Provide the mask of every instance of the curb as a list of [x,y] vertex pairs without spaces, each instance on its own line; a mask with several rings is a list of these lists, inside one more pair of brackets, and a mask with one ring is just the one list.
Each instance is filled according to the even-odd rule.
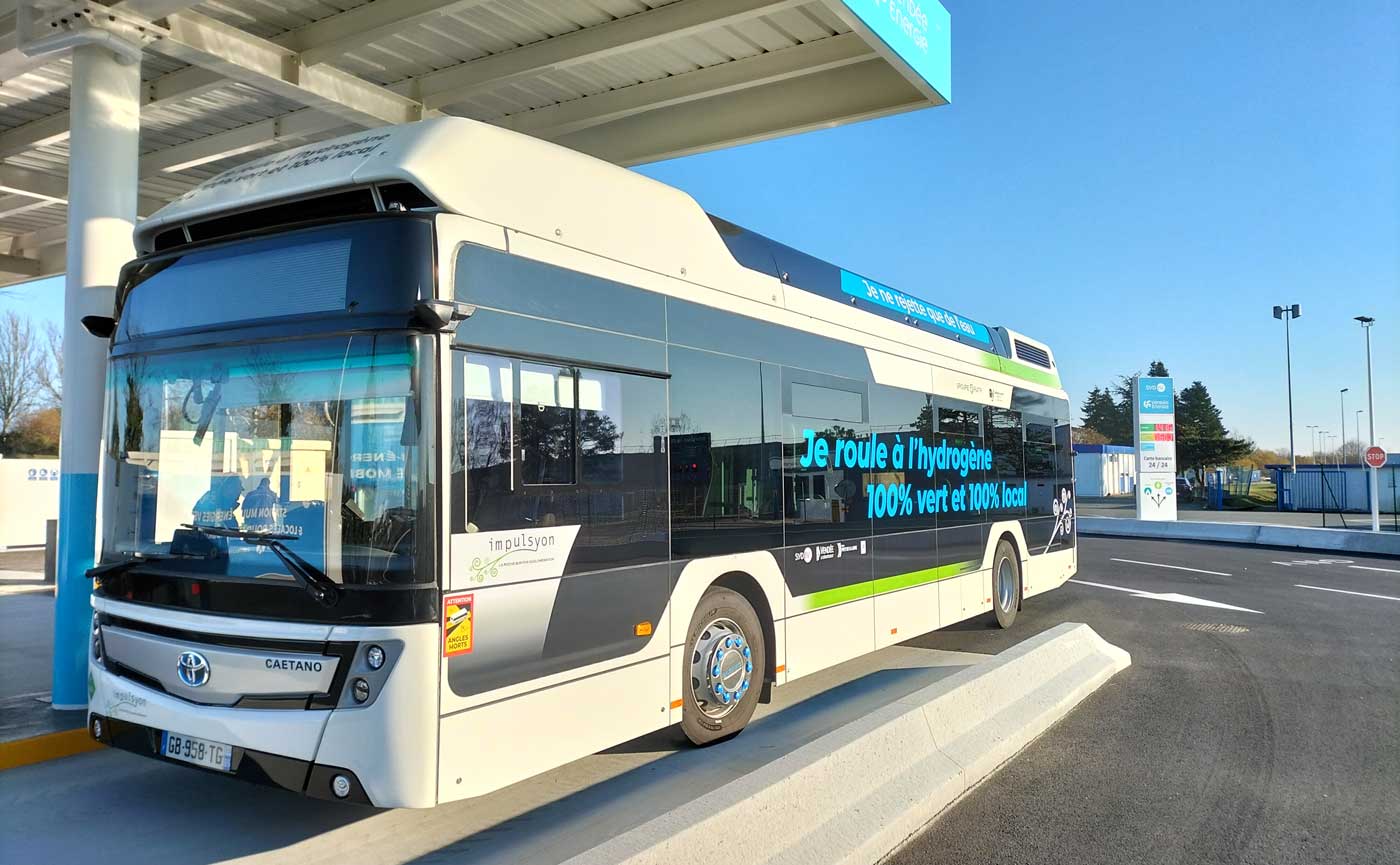
[[718,839],[745,839],[725,848],[726,865],[750,863],[874,863],[889,854],[972,787],[984,779],[1131,662],[1128,653],[1107,643],[1085,624],[1065,623],[1027,640],[989,660],[907,696],[827,734],[738,779],[568,860],[566,865],[678,865],[712,862]]
[[91,737],[85,727],[0,743],[0,771],[75,755],[106,747]]
[[1317,551],[1400,555],[1400,533],[1386,532],[1375,533],[1365,530],[1283,526],[1266,524],[1195,521],[1148,521],[1129,518],[1082,516],[1077,519],[1078,531],[1081,535],[1173,540],[1189,540],[1288,548]]

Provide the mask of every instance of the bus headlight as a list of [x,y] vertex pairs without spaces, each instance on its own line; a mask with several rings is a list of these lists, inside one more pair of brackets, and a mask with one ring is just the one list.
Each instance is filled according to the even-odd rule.
[[364,678],[356,678],[352,684],[352,696],[356,703],[364,703],[370,698],[370,685]]
[[92,622],[92,654],[94,659],[98,661],[103,661],[103,648],[100,623],[97,614],[94,614]]
[[378,645],[372,645],[367,648],[365,659],[370,669],[376,671],[381,669],[386,659],[385,653],[382,647]]

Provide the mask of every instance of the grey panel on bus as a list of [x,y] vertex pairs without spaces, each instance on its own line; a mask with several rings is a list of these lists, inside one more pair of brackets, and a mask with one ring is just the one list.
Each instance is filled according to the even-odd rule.
[[710,350],[796,367],[815,369],[865,381],[871,378],[867,355],[862,347],[674,298],[667,298],[668,337],[672,344]]
[[670,563],[662,563],[614,569],[474,590],[474,651],[447,659],[449,685],[457,696],[469,696],[593,663],[624,656],[640,650],[651,638],[635,634],[634,626],[645,621],[655,627],[670,595]]
[[666,332],[664,298],[659,294],[579,272],[486,248],[468,245],[462,248],[457,259],[455,298],[471,304],[663,340]]
[[[338,658],[316,654],[229,648],[146,634],[114,626],[103,626],[102,635],[106,656],[117,663],[159,681],[168,693],[195,702],[212,705],[232,705],[245,697],[298,696],[328,693],[339,662]],[[192,688],[181,680],[178,670],[180,656],[187,651],[197,651],[207,662],[207,684]]]
[[507,312],[479,309],[457,328],[455,343],[459,346],[477,346],[493,353],[555,358],[608,367],[664,372],[666,367],[666,346],[663,342],[532,318]]

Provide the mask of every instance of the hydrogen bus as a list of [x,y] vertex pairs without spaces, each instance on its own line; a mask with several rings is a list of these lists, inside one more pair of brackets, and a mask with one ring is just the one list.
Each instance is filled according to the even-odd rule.
[[1077,568],[1069,410],[1050,347],[821,261],[705,213],[689,196],[623,168],[484,124],[446,117],[305,146],[216,175],[137,228],[138,258],[123,269],[113,316],[86,318],[88,331],[110,340],[91,642],[89,728],[99,741],[137,753],[324,798],[412,808],[474,797],[671,724],[699,745],[735,735],[774,687],[899,641],[988,612],[1009,627],[1025,599],[1060,586]]

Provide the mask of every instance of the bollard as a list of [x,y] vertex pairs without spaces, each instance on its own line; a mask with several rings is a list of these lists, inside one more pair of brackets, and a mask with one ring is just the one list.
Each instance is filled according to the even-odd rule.
[[44,583],[49,584],[54,584],[56,580],[57,527],[58,520],[47,520],[45,526]]

